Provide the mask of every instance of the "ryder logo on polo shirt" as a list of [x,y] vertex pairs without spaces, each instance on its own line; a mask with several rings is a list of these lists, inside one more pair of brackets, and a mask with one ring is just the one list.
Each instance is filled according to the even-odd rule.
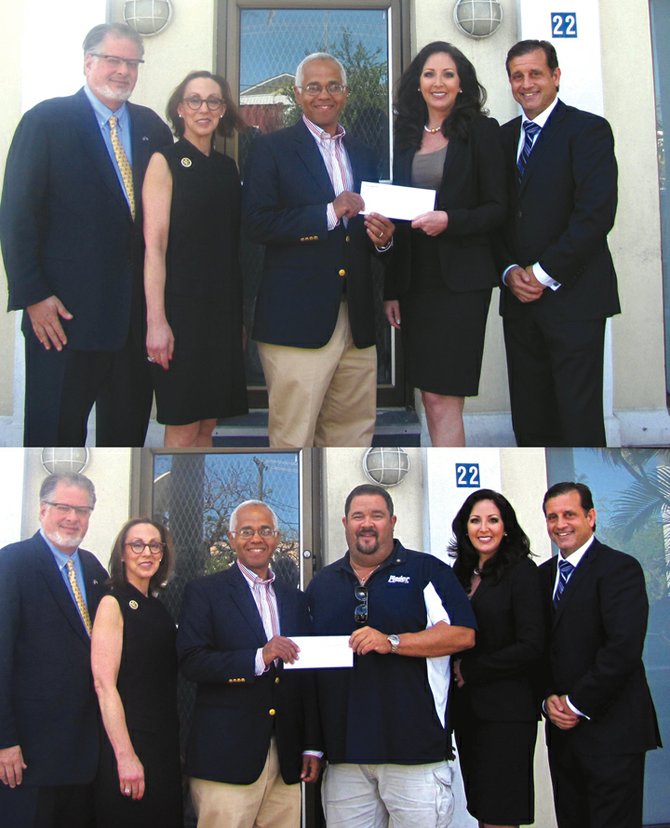
[[392,584],[410,584],[410,576],[402,575],[401,576],[395,575],[390,575],[387,583]]

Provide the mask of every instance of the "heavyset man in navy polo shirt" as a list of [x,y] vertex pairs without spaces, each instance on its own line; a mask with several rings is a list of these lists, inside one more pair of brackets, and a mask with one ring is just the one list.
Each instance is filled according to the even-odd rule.
[[317,680],[327,762],[322,798],[328,828],[380,828],[392,821],[395,828],[436,828],[447,825],[453,810],[450,730],[447,713],[450,655],[474,646],[476,623],[466,596],[450,567],[431,555],[407,549],[392,536],[395,522],[392,499],[382,487],[362,484],[347,496],[343,521],[348,549],[344,557],[321,570],[307,589],[315,635],[351,635],[350,644],[356,655],[354,668],[320,671]]

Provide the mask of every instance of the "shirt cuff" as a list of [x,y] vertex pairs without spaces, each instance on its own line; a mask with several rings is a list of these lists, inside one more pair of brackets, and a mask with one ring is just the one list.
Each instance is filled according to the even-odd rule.
[[270,668],[265,664],[263,657],[263,648],[259,648],[256,653],[255,662],[255,675],[260,676]]
[[570,698],[566,694],[566,700],[567,704],[574,713],[580,717],[590,721],[590,717],[587,716],[582,712],[571,702]]
[[327,205],[327,228],[329,232],[339,225],[339,219],[338,219],[332,202]]
[[375,245],[375,248],[378,253],[384,253],[390,250],[393,246],[393,237],[391,237],[387,243],[383,246],[379,246]]
[[323,751],[311,750],[304,750],[302,754],[304,756],[314,756],[320,759],[322,759],[324,755]]
[[547,274],[538,262],[533,264],[533,273],[536,279],[541,283],[552,290],[556,291],[561,287],[561,283],[557,281]]

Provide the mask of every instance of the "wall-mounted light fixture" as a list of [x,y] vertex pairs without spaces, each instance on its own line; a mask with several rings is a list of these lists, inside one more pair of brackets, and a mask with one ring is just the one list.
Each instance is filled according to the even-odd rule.
[[89,461],[89,452],[87,448],[81,447],[64,447],[60,448],[43,448],[41,452],[41,462],[44,469],[49,473],[80,473],[84,471]]
[[498,0],[458,0],[454,7],[453,18],[456,25],[463,33],[472,38],[479,39],[489,37],[497,31],[503,19],[503,10]]
[[124,18],[125,22],[143,36],[153,36],[164,30],[170,22],[172,15],[172,3],[168,0],[126,0],[124,7]]
[[399,484],[404,480],[410,469],[409,457],[403,448],[389,447],[374,447],[367,450],[363,459],[363,469],[367,478],[372,482],[385,487],[391,487]]

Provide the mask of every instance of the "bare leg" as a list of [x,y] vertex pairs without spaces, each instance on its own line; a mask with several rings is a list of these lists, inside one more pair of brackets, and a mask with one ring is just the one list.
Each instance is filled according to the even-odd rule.
[[503,825],[496,825],[489,823],[482,822],[478,822],[479,828],[519,828],[519,826]]
[[196,443],[197,447],[212,447],[212,434],[217,422],[215,419],[208,419],[206,420],[201,420],[199,424],[199,430]]
[[463,415],[464,398],[460,397],[440,395],[432,392],[422,391],[422,398],[425,409],[432,446],[451,447],[460,447],[465,446],[465,438],[463,422]]
[[165,429],[164,440],[164,447],[169,448],[180,448],[207,447],[212,445],[212,432],[217,420],[210,419],[179,426],[166,425]]

